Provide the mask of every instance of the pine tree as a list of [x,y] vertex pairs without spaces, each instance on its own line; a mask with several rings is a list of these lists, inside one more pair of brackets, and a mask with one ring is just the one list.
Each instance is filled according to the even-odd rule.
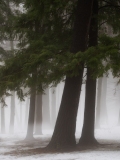
[[[92,78],[92,72],[93,72],[88,66],[87,68],[87,75],[86,86],[85,103],[84,119],[83,124],[82,134],[80,139],[79,142],[80,145],[92,145],[97,144],[97,143],[94,136],[94,127],[95,109],[96,85],[96,80]],[[95,0],[93,2],[92,16],[90,25],[89,36],[89,46],[96,46],[98,42],[97,37],[98,39],[98,25],[97,18],[96,18],[98,14],[98,2],[99,1]],[[91,93],[92,91],[92,95]]]
[[[70,77],[66,77],[64,90],[63,93],[60,108],[57,119],[54,132],[51,140],[48,146],[48,147],[56,149],[62,149],[72,147],[76,145],[75,134],[76,123],[76,119],[79,101],[80,91],[81,86],[82,82],[83,66],[84,65],[81,65],[81,69],[78,76]],[[74,26],[73,43],[71,48],[71,52],[75,54],[76,52],[85,50],[87,46],[87,40],[89,28],[89,24],[91,16],[92,1],[82,1],[78,0],[76,13],[76,17]]]

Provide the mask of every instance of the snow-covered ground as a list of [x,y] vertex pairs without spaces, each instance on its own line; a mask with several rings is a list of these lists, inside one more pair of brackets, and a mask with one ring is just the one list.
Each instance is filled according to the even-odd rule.
[[[47,145],[50,139],[51,135],[47,133],[44,134],[40,136],[35,136],[35,140],[30,142],[27,142],[23,141],[24,137],[25,137],[25,133],[17,133],[17,132],[13,135],[7,135],[9,134],[4,135],[0,135],[1,140],[0,145],[0,160],[120,160],[120,127],[110,127],[112,128],[104,127],[104,126],[100,129],[95,130],[95,134],[98,141],[103,144],[107,144],[108,145],[104,145],[98,148],[90,149],[79,151],[72,152],[68,153],[51,153],[51,154],[35,152],[35,150],[30,151],[30,149],[33,149],[42,147]],[[81,137],[79,131],[76,135],[77,138]]]

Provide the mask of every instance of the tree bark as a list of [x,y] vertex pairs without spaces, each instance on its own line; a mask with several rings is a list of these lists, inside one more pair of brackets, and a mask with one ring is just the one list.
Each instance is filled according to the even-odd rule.
[[93,145],[97,144],[97,141],[95,140],[94,133],[94,129],[95,113],[95,103],[96,87],[96,80],[93,80],[91,77],[91,73],[92,73],[90,69],[88,67],[87,71],[87,75],[86,88],[85,106],[84,117],[83,127],[81,137],[79,141],[79,145]]
[[[83,65],[78,76],[75,76],[71,78],[70,77],[66,77],[65,84],[60,107],[54,131],[52,138],[48,146],[49,147],[56,149],[62,149],[66,148],[73,147],[76,145],[75,135],[76,125],[76,119],[79,101],[80,93],[82,83],[83,69]],[[77,6],[75,24],[74,22],[73,42],[71,48],[71,52],[74,54],[79,51],[83,51],[87,48],[87,44],[88,36],[89,26],[91,15],[92,6],[93,0],[78,0]]]
[[36,99],[35,112],[35,134],[37,135],[41,135],[42,133],[42,94],[40,93],[36,95]]
[[[84,115],[84,119],[82,132],[81,137],[79,141],[79,145],[93,145],[98,144],[94,136],[94,130],[95,114],[95,110],[96,92],[96,79],[93,79],[92,76],[92,72],[93,72],[88,66],[87,69],[87,74],[86,89],[85,106]],[[98,15],[98,0],[94,0],[93,3],[93,9],[91,22],[90,26],[89,35],[89,46],[96,46],[98,41],[97,39],[98,37],[98,25],[96,16]]]

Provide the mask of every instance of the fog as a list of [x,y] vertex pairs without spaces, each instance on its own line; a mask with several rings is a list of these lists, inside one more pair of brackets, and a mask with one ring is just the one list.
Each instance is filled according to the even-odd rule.
[[[97,92],[96,99],[96,113],[99,104],[100,108],[100,118],[99,116],[100,126],[98,127],[109,127],[116,126],[120,124],[120,114],[119,116],[120,110],[120,86],[117,84],[118,80],[117,78],[113,78],[113,77],[110,71],[108,77],[105,76],[97,80],[97,89],[96,94]],[[59,83],[56,87],[48,88],[45,90],[45,94],[42,95],[42,131],[43,133],[48,131],[52,133],[53,129],[54,129],[55,123],[59,109],[60,104],[63,90],[64,86],[64,82]],[[15,103],[14,124],[14,133],[19,132],[26,132],[28,123],[29,105],[30,98],[29,97],[25,98],[25,101],[20,102],[20,101],[17,97],[16,92],[15,94]],[[85,92],[85,84],[82,85],[82,86],[80,99],[76,126],[76,132],[81,132],[83,121],[84,108]],[[5,100],[7,105],[6,107],[1,107],[1,116],[0,123],[2,123],[2,117],[4,118],[5,122],[5,133],[9,133],[10,129],[10,124],[11,104],[11,97],[7,97]],[[98,89],[100,79],[102,83],[100,87],[101,87],[101,97]],[[96,115],[96,120],[97,122],[98,118]],[[3,113],[4,115],[6,117],[3,117]],[[92,95],[92,90],[91,93]],[[97,103],[99,102],[100,104]],[[4,114],[3,112],[4,109]]]
[[[45,89],[45,94],[42,95],[42,134],[35,134],[35,127],[39,127],[35,122],[34,127],[34,140],[26,141],[22,141],[25,140],[28,123],[29,105],[30,101],[30,97],[25,98],[25,101],[21,102],[17,97],[15,92],[15,99],[13,98],[11,102],[11,97],[7,97],[5,100],[7,104],[6,108],[1,106],[1,111],[0,109],[1,115],[0,122],[1,132],[0,137],[1,141],[0,146],[1,150],[0,151],[0,159],[10,160],[34,160],[38,159],[43,160],[53,159],[58,160],[73,160],[71,159],[78,160],[80,159],[85,160],[119,160],[120,154],[119,150],[120,146],[120,90],[120,86],[117,85],[118,79],[114,79],[110,71],[107,77],[105,75],[97,80],[96,99],[96,109],[95,136],[99,143],[108,144],[95,149],[90,149],[85,151],[65,153],[66,154],[41,154],[36,151],[36,148],[45,147],[49,142],[52,135],[60,104],[63,90],[64,86],[64,82],[62,82],[55,87]],[[77,141],[80,137],[83,123],[84,108],[85,92],[85,84],[84,82],[81,89],[81,93],[77,118],[76,125],[76,135]],[[13,115],[14,119],[12,129],[10,129],[11,104],[15,104],[15,111]],[[31,149],[35,149],[34,151],[28,151]],[[5,123],[5,129],[4,126],[4,121]]]

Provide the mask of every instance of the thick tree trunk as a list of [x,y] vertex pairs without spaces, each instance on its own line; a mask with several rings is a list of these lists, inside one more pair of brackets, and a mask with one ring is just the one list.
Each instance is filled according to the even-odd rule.
[[[76,119],[79,101],[80,93],[82,82],[83,71],[83,67],[81,68],[79,76],[74,77],[70,78],[71,77],[66,77],[64,89],[62,97],[62,99],[58,116],[56,123],[54,132],[51,140],[48,146],[49,147],[56,149],[62,149],[71,147],[76,145],[75,135],[76,125]],[[87,46],[87,42],[89,27],[90,20],[91,16],[91,12],[93,0],[78,0],[76,14],[76,18],[74,26],[73,43],[71,48],[71,52],[75,54],[76,52],[85,50]]]
[[[96,92],[96,80],[92,78],[92,72],[93,72],[88,66],[87,70],[87,74],[86,89],[85,103],[84,118],[83,127],[81,137],[79,141],[79,144],[86,145],[91,145],[98,144],[96,140],[95,139],[94,134],[94,130],[95,114],[95,110]],[[98,25],[96,16],[98,15],[98,0],[94,0],[93,3],[93,15],[91,21],[89,35],[89,46],[96,46],[98,41],[97,42],[98,32]]]
[[30,104],[29,114],[28,123],[27,134],[25,140],[32,140],[33,138],[34,123],[35,111],[35,105],[36,91],[35,87],[32,87],[31,89]]
[[15,112],[15,92],[13,91],[10,93],[12,94],[11,99],[11,104],[10,108],[11,106],[10,117],[10,126],[9,131],[10,133],[14,133],[14,126]]
[[[4,134],[5,132],[5,106],[4,108],[3,104],[1,104],[1,133]],[[4,100],[5,100],[5,99],[4,98]]]
[[35,134],[37,135],[41,135],[42,133],[42,94],[40,93],[36,95],[36,99],[35,112]]

